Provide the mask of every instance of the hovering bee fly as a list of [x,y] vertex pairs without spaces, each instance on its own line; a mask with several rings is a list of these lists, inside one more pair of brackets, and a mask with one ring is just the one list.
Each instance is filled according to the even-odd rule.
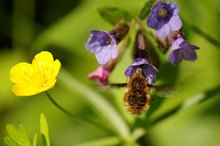
[[128,82],[129,83],[115,84],[111,84],[112,87],[125,87],[127,88],[124,95],[124,104],[128,112],[129,112],[134,115],[140,115],[143,113],[148,111],[151,99],[150,90],[150,88],[155,87],[155,86],[148,84],[148,83],[144,75],[143,74],[142,68],[137,68],[135,72],[132,75]]
[[127,110],[131,113],[135,115],[140,115],[144,112],[146,112],[149,108],[150,101],[151,99],[150,92],[150,88],[142,72],[142,70],[141,68],[137,68],[135,73],[133,74],[128,82],[127,87],[127,89],[124,95],[124,103]]

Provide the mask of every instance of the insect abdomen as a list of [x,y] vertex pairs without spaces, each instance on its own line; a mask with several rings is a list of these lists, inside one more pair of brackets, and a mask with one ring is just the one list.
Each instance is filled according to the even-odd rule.
[[135,115],[140,115],[144,112],[146,112],[149,108],[150,101],[151,99],[150,94],[146,93],[147,92],[142,92],[130,93],[126,92],[128,93],[125,93],[124,100],[126,109],[130,112]]

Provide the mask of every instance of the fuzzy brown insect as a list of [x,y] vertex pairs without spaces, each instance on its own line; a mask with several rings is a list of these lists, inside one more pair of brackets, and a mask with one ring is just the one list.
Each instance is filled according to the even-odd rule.
[[124,95],[124,103],[127,110],[128,111],[134,115],[140,115],[148,110],[150,106],[149,105],[151,100],[150,91],[150,87],[147,82],[147,81],[144,76],[141,68],[137,68],[136,71],[131,77],[127,84],[127,89]]

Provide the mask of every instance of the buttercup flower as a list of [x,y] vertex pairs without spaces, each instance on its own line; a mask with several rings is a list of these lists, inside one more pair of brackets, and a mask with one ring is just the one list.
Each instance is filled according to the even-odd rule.
[[176,31],[181,29],[182,25],[182,23],[178,13],[179,13],[179,9],[176,3],[172,2],[168,2],[166,3],[161,1],[154,5],[154,6],[151,11],[150,15],[148,16],[147,23],[148,26],[155,29],[156,31],[156,33],[159,38],[163,38],[167,36],[168,36],[171,31]]
[[183,60],[181,59],[193,61],[197,59],[197,55],[195,51],[197,49],[198,49],[200,48],[194,45],[189,44],[181,35],[178,35],[177,37],[172,40],[171,52],[168,57],[168,58],[173,65],[177,65]]
[[144,57],[137,57],[139,58],[135,58],[131,66],[130,66],[126,69],[125,74],[126,76],[131,77],[135,72],[137,68],[142,68],[143,72],[143,73],[149,84],[153,84],[156,80],[156,74],[158,71],[158,69],[148,62],[150,61],[146,60],[148,59]]
[[103,66],[99,66],[97,69],[88,75],[88,78],[92,79],[96,79],[99,85],[103,86],[108,84],[109,73],[110,73],[109,69],[108,69]]
[[85,46],[91,53],[95,54],[95,55],[97,59],[99,64],[106,64],[111,58],[115,59],[117,57],[118,53],[118,49],[116,39],[113,35],[107,32],[95,30],[94,30],[90,32],[90,37]]
[[43,51],[41,52],[35,56],[31,64],[24,62],[19,63],[11,68],[10,73],[10,80],[16,84],[12,87],[12,91],[18,96],[29,96],[37,94],[47,90],[53,88],[57,80],[56,78],[57,78],[61,65],[60,61],[55,59],[55,62],[51,53],[46,51]]

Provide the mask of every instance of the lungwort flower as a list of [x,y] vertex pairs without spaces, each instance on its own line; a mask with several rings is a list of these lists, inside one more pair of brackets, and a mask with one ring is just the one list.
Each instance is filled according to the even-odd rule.
[[135,72],[137,68],[141,68],[143,71],[143,73],[149,84],[153,84],[156,80],[156,74],[158,71],[158,69],[148,62],[150,61],[146,60],[148,59],[144,57],[137,57],[139,58],[135,58],[131,66],[130,66],[126,69],[125,74],[126,76],[131,77]]
[[88,75],[88,78],[93,79],[95,79],[100,86],[103,86],[108,85],[108,80],[110,72],[109,69],[108,69],[103,66],[99,66],[97,69]]
[[171,52],[168,57],[168,58],[173,65],[178,65],[184,58],[184,60],[188,60],[193,61],[197,59],[197,55],[195,51],[197,49],[198,49],[200,48],[194,45],[189,44],[181,35],[178,35],[177,37],[172,40]]
[[95,55],[99,64],[103,65],[105,64],[112,59],[114,59],[118,56],[118,52],[119,52],[117,44],[121,41],[122,41],[129,31],[129,26],[123,21],[119,21],[112,30],[108,32],[96,30],[91,31],[90,33],[90,37],[86,43],[85,46],[86,49]]
[[51,53],[46,51],[41,52],[35,56],[31,64],[24,62],[19,63],[10,69],[10,77],[11,81],[16,84],[12,87],[12,91],[18,96],[29,96],[37,94],[47,90],[53,88],[57,80],[56,78],[57,78],[61,65],[60,61],[55,59],[55,62]]
[[150,15],[148,16],[147,23],[148,26],[155,29],[158,37],[161,38],[168,36],[171,31],[176,31],[181,29],[182,25],[182,24],[181,20],[179,16],[179,9],[176,3],[172,2],[168,2],[166,3],[161,1],[157,3],[156,3],[152,9]]
[[91,53],[95,54],[95,55],[97,59],[99,64],[106,64],[111,58],[114,59],[117,57],[118,53],[118,49],[116,39],[113,35],[108,32],[106,32],[102,31],[94,30],[90,32],[90,37],[85,46]]

